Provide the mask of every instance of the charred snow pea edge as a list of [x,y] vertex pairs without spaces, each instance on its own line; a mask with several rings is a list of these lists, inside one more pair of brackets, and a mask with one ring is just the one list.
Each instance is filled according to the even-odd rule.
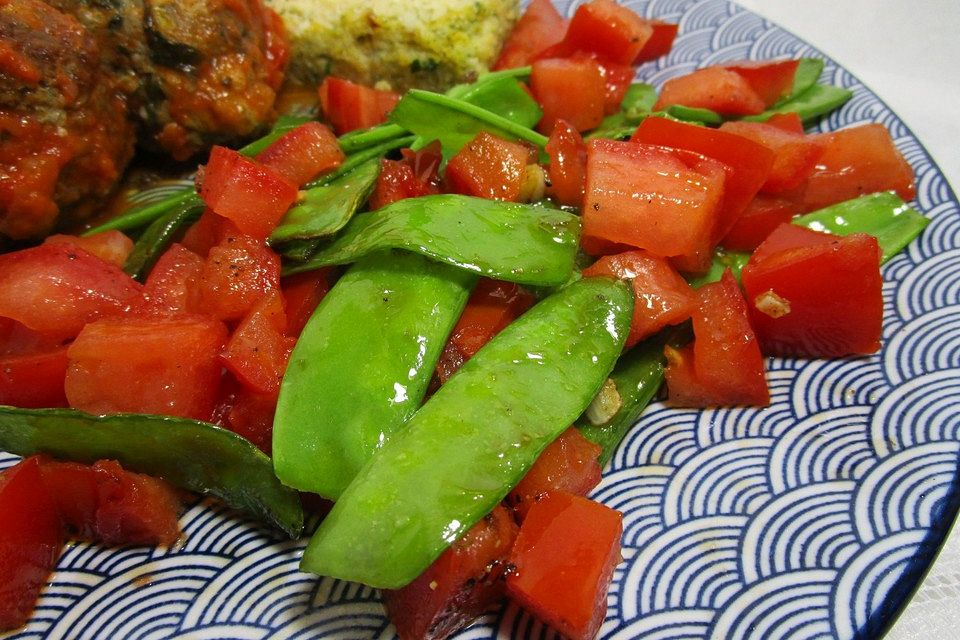
[[336,500],[366,461],[419,409],[446,341],[465,305],[477,276],[405,251],[373,254],[356,263],[329,292],[304,329],[292,354],[280,391],[273,431],[274,471],[284,484]]
[[575,421],[603,384],[621,351],[632,315],[633,294],[624,283],[608,278],[587,278],[572,284],[539,303],[495,337],[462,367],[360,471],[313,537],[300,563],[303,570],[385,588],[399,588],[414,579],[446,548],[502,500],[550,442]]
[[68,409],[24,409],[0,406],[0,449],[17,455],[26,456],[42,453],[73,461],[90,463],[103,459],[118,460],[126,469],[159,477],[178,487],[221,498],[228,505],[253,515],[279,528],[294,539],[302,533],[304,515],[297,493],[281,484],[274,474],[270,459],[247,440],[227,430],[208,423],[164,416],[137,414],[119,414],[100,417]]
[[566,283],[573,271],[581,224],[577,216],[561,210],[454,195],[436,195],[401,200],[375,211],[355,215],[335,240],[321,248],[306,262],[287,266],[285,274],[307,271],[330,265],[351,263],[372,252],[392,248],[408,250],[481,275],[522,284],[554,286]]

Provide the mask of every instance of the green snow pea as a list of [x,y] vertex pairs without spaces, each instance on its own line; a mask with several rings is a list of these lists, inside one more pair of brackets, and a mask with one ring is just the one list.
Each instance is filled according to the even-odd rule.
[[724,121],[724,117],[714,111],[704,108],[689,107],[682,105],[670,105],[665,110],[666,114],[674,118],[685,122],[698,123],[708,125],[721,125]]
[[319,249],[308,261],[288,267],[284,273],[297,273],[329,265],[350,263],[371,252],[391,248],[408,250],[489,277],[530,285],[555,286],[567,282],[573,270],[580,228],[579,217],[568,212],[531,205],[508,203],[456,195],[435,195],[401,200],[378,210],[355,215],[335,240]]
[[448,546],[499,503],[547,445],[575,421],[603,384],[621,351],[632,315],[633,294],[623,283],[607,278],[587,278],[572,284],[539,303],[493,339],[462,367],[361,470],[316,532],[302,557],[302,570],[355,581],[381,588],[398,588],[412,581]]
[[249,513],[281,529],[291,537],[299,537],[303,526],[303,513],[297,493],[282,485],[274,474],[270,459],[247,440],[225,429],[202,422],[156,415],[120,414],[101,417],[66,409],[24,409],[0,406],[0,450],[24,456],[41,453],[73,461],[90,463],[103,459],[118,460],[126,469],[159,477],[178,487],[218,497],[231,506]]
[[462,312],[477,277],[409,252],[375,253],[355,264],[332,288],[306,326],[293,351],[281,388],[274,422],[273,451],[275,473],[285,485],[337,499],[362,466],[420,406],[449,333]]
[[805,92],[818,83],[824,68],[824,60],[816,58],[801,58],[797,67],[790,93],[782,98],[775,106],[779,106],[797,97]]
[[132,251],[125,262],[123,269],[132,277],[141,281],[145,279],[156,262],[163,253],[173,242],[176,236],[184,229],[198,220],[203,212],[205,207],[202,201],[190,199],[173,208],[152,222],[137,240]]
[[826,114],[845,104],[853,96],[852,92],[845,88],[828,85],[814,84],[804,92],[757,115],[743,117],[744,121],[765,121],[775,114],[781,113],[796,112],[804,122],[809,121]]

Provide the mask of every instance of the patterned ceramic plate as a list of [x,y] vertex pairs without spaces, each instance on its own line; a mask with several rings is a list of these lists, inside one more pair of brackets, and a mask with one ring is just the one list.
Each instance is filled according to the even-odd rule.
[[[764,638],[878,638],[918,582],[957,512],[960,438],[960,208],[948,184],[905,125],[858,80],[828,59],[823,80],[852,89],[855,98],[820,125],[823,130],[872,121],[885,123],[919,176],[917,207],[933,220],[922,238],[884,267],[885,317],[883,351],[873,357],[830,361],[779,359],[770,361],[768,377],[775,402],[767,409],[684,411],[654,405],[646,412],[610,464],[594,497],[624,512],[624,561],[615,574],[603,638]],[[393,638],[373,589],[298,573],[297,562],[304,544],[278,541],[271,533],[209,502],[200,502],[182,516],[186,542],[176,549],[109,549],[83,544],[69,546],[27,629],[11,637],[91,639],[206,638]],[[639,13],[680,23],[680,35],[669,58],[640,67],[639,78],[656,83],[702,66],[730,59],[823,56],[794,36],[725,0],[634,0],[626,3]],[[461,634],[462,638],[547,638],[553,634],[512,605]],[[0,467],[14,463],[14,457],[0,453]],[[571,14],[575,3],[560,3]]]

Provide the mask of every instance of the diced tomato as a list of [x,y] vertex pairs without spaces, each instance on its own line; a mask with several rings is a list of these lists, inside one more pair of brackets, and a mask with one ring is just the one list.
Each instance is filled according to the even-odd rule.
[[30,457],[0,474],[0,577],[0,630],[12,630],[26,623],[30,616],[41,591],[60,554],[63,544],[61,524],[54,504],[42,482],[38,457]]
[[550,134],[557,119],[563,119],[580,132],[597,127],[602,121],[605,113],[606,85],[600,65],[590,58],[573,59],[565,58],[550,58],[533,62],[530,83],[534,96],[543,109],[543,117],[538,125],[540,131]]
[[0,356],[0,404],[26,408],[59,407],[68,407],[64,389],[64,383],[68,361],[65,346],[57,349],[18,355]]
[[446,381],[454,373],[485,344],[528,309],[534,303],[534,297],[517,284],[482,278],[474,289],[462,314],[454,328],[438,363],[436,371],[441,383]]
[[512,599],[570,640],[594,640],[607,610],[607,593],[615,567],[621,562],[620,541],[622,533],[622,515],[615,510],[582,497],[562,492],[553,492],[533,505],[525,518],[510,556],[510,562],[516,569],[507,575],[507,592]]
[[449,160],[446,170],[446,179],[451,191],[466,195],[504,201],[516,201],[520,195],[524,180],[526,168],[531,156],[530,149],[519,143],[511,142],[482,131]]
[[279,288],[280,260],[278,255],[251,237],[241,236],[229,236],[210,250],[201,274],[200,287],[204,310],[223,320],[238,320],[244,316],[269,292]]
[[400,96],[393,92],[379,90],[333,76],[327,76],[319,88],[319,95],[322,111],[327,120],[332,124],[338,136],[350,131],[372,127],[385,122],[388,114],[396,105]]
[[709,109],[721,115],[732,116],[754,115],[763,112],[765,108],[764,102],[745,79],[735,72],[715,66],[698,70],[686,75],[669,79],[664,84],[654,110],[661,110],[671,105],[681,105],[689,107]]
[[651,20],[647,22],[652,27],[652,34],[632,63],[637,64],[655,59],[668,54],[672,48],[673,43],[678,31],[678,25],[658,20]]
[[61,345],[62,341],[58,339],[53,339],[28,328],[22,323],[12,319],[0,316],[0,356],[31,354],[55,349]]
[[98,318],[121,315],[140,294],[141,285],[117,267],[79,248],[64,244],[46,244],[36,247],[0,255],[0,316],[16,320],[30,329],[57,340],[73,338],[87,323]]
[[720,281],[703,286],[698,290],[699,306],[692,314],[694,335],[694,343],[678,350],[667,347],[668,365],[666,375],[670,402],[675,405],[697,407],[743,404],[762,406],[769,404],[769,391],[765,380],[761,353],[748,318],[747,305],[736,281],[728,269]]
[[883,314],[882,279],[879,270],[881,253],[876,238],[865,234],[854,234],[844,237],[832,236],[785,223],[777,228],[757,250],[743,271],[743,282],[749,305],[751,322],[765,354],[819,357],[834,357],[874,353],[879,349]]
[[380,172],[374,191],[368,201],[369,209],[375,210],[402,199],[435,194],[439,193],[440,180],[438,172],[442,159],[441,147],[437,140],[424,148],[415,152],[409,149],[402,150],[404,158],[400,160],[382,159]]
[[387,612],[401,640],[442,640],[469,624],[504,596],[504,562],[516,538],[517,528],[507,510],[498,505],[489,515],[475,525],[449,548],[422,574],[411,583],[399,590],[384,590],[382,594]]
[[725,185],[723,201],[711,240],[715,244],[726,234],[766,181],[773,164],[774,154],[763,146],[751,140],[727,132],[661,118],[647,118],[638,128],[630,141],[672,147],[696,152],[724,163],[730,170]]
[[109,230],[90,236],[77,236],[61,234],[52,235],[45,239],[44,244],[59,244],[75,246],[107,262],[122,268],[134,246],[133,241],[119,230]]
[[181,242],[185,248],[204,258],[208,255],[210,249],[220,243],[224,238],[240,234],[239,229],[228,219],[216,214],[211,209],[206,209],[197,222],[188,228]]
[[553,194],[560,204],[579,207],[583,202],[587,155],[587,149],[578,131],[564,120],[557,120],[545,149],[551,159],[547,169]]
[[522,16],[513,28],[506,41],[492,69],[499,70],[520,67],[531,64],[540,53],[562,40],[567,28],[567,20],[562,17],[551,0],[532,0]]
[[827,145],[807,183],[803,201],[805,210],[811,211],[866,194],[890,190],[894,191],[902,198],[909,201],[915,197],[916,191],[914,176],[909,164],[898,150],[888,130],[881,124],[867,124],[820,135]]
[[276,394],[285,371],[288,359],[296,340],[285,335],[286,323],[282,297],[276,289],[264,297],[237,326],[221,356],[224,366],[245,386],[255,393],[270,395]]
[[781,224],[789,223],[793,217],[803,212],[800,204],[793,200],[761,195],[755,198],[737,220],[720,243],[727,249],[737,251],[746,251],[751,252],[755,249]]
[[632,65],[653,35],[653,27],[645,20],[627,7],[622,6],[611,0],[593,0],[579,6],[570,22],[562,41],[541,53],[541,57],[567,57],[577,53],[589,53],[594,54],[603,61],[624,65]]
[[578,429],[571,427],[544,449],[534,464],[504,501],[513,508],[521,521],[525,518],[532,505],[541,500],[548,494],[559,491],[581,496],[585,496],[600,483],[602,470],[598,461],[602,448],[583,437]]
[[688,319],[698,303],[696,295],[684,279],[664,260],[643,251],[632,251],[616,255],[602,257],[582,272],[584,277],[607,275],[626,280],[631,282],[635,298],[634,310],[629,333],[624,348],[629,348],[644,338],[652,335],[666,326],[680,323]]
[[124,470],[117,461],[101,460],[92,465],[44,460],[41,464],[42,482],[53,498],[57,512],[70,533],[82,539],[113,545],[170,545],[179,537],[178,513],[180,505],[176,492],[162,481],[153,477]]
[[329,128],[315,121],[310,121],[288,132],[272,143],[256,157],[259,162],[275,171],[293,185],[302,186],[314,178],[339,166],[346,157],[338,143],[337,138]]
[[610,115],[619,112],[623,100],[634,79],[635,71],[631,65],[623,65],[606,62],[600,64],[601,75],[605,83],[604,110],[605,115]]
[[761,188],[761,192],[771,194],[781,194],[794,189],[799,186],[809,177],[823,152],[826,145],[820,138],[786,131],[778,127],[764,123],[750,122],[727,122],[720,126],[720,131],[726,131],[752,140],[770,149],[774,154],[774,161],[766,181]]
[[767,107],[771,106],[791,92],[799,60],[766,61],[742,61],[721,65],[726,69],[735,72],[745,79]]
[[173,316],[181,314],[201,313],[203,309],[200,294],[200,280],[204,264],[204,259],[179,244],[175,243],[157,260],[144,285],[142,302],[133,309],[137,314],[149,316]]
[[726,169],[722,164],[699,154],[656,146],[607,140],[592,140],[588,145],[585,201],[583,208],[583,237],[595,238],[645,249],[658,256],[677,256],[707,250],[720,202],[723,198]]
[[272,450],[272,430],[277,401],[276,393],[265,395],[238,386],[234,394],[223,425],[227,428],[250,441],[269,456]]
[[298,337],[316,308],[330,289],[330,277],[333,267],[328,267],[285,277],[281,282],[281,287],[285,305],[287,320],[287,335]]
[[245,234],[261,240],[266,238],[298,197],[297,186],[275,170],[225,147],[213,146],[207,165],[203,168],[200,196],[209,208],[219,215],[229,219]]
[[65,383],[66,395],[72,407],[95,414],[126,412],[159,414],[209,420],[217,398],[221,369],[219,354],[226,340],[226,328],[218,320],[204,316],[181,316],[173,318],[135,318],[102,320],[88,324],[68,349],[69,364]]
[[805,132],[803,122],[798,113],[794,112],[787,112],[785,113],[775,113],[764,122],[767,124],[779,128],[785,131],[801,134]]

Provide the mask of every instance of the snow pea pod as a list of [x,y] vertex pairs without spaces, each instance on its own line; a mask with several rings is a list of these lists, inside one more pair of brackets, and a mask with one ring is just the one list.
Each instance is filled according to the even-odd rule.
[[303,513],[297,492],[283,486],[274,475],[270,459],[246,439],[215,425],[184,419],[153,415],[121,414],[100,417],[65,409],[24,409],[0,406],[0,450],[24,456],[41,453],[78,462],[91,463],[101,459],[116,459],[127,469],[160,477],[178,487],[218,497],[231,506],[249,513],[281,529],[291,537],[299,537],[303,526]]
[[826,114],[840,107],[852,98],[852,92],[845,88],[828,85],[814,84],[804,92],[757,115],[743,117],[744,121],[765,121],[775,114],[794,112],[798,114],[803,121],[809,121]]
[[567,282],[573,270],[580,228],[579,217],[568,212],[531,205],[501,202],[457,195],[435,195],[401,200],[378,210],[355,215],[335,240],[320,249],[306,262],[288,267],[284,273],[297,273],[329,265],[350,263],[374,251],[395,248],[411,251],[484,276],[530,285],[555,286]]
[[274,467],[278,477],[289,486],[337,499],[365,462],[392,437],[395,431],[419,408],[446,340],[464,307],[477,277],[412,253],[376,253],[355,264],[328,293],[304,329],[293,352],[281,388],[274,422],[273,443]]
[[206,207],[202,201],[190,199],[172,209],[149,225],[137,240],[132,251],[125,262],[123,268],[125,272],[135,279],[143,281],[159,258],[173,242],[176,236],[184,229],[198,220]]
[[632,293],[623,283],[607,278],[585,278],[546,298],[490,341],[413,416],[406,426],[369,461],[339,499],[310,542],[301,561],[302,570],[360,582],[382,588],[399,588],[414,579],[447,547],[502,500],[546,446],[575,421],[607,378],[623,345],[633,311]]

